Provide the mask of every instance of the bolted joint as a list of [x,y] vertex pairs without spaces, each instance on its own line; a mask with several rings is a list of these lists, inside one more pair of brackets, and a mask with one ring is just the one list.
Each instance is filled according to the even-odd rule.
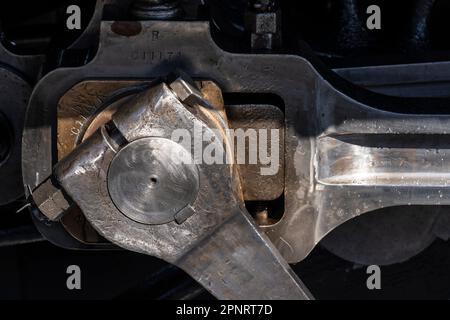
[[261,50],[261,49],[268,50],[281,46],[281,11],[279,10],[271,12],[262,12],[251,10],[246,13],[246,26],[247,30],[251,33],[251,45],[252,49]]
[[50,176],[40,185],[33,191],[32,196],[34,202],[42,214],[44,214],[49,220],[53,221],[57,221],[61,219],[65,213],[71,206],[70,202],[67,196],[64,192],[54,180]]
[[281,23],[281,19],[279,11],[277,12],[266,12],[268,13],[249,12],[247,15],[247,26],[249,30],[253,33],[258,34],[262,34],[269,33],[276,34],[280,29]]
[[193,80],[188,75],[181,71],[177,71],[169,76],[167,82],[169,87],[174,93],[181,102],[189,106],[194,107],[198,105],[211,109],[215,108],[207,102],[202,93]]
[[262,50],[268,50],[272,49],[277,46],[278,46],[279,40],[274,34],[252,34],[251,37],[251,46],[253,49]]

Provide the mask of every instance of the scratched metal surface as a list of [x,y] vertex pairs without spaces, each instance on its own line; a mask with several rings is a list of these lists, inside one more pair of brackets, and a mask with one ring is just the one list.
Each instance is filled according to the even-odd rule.
[[[407,185],[397,185],[394,181],[380,185],[328,184],[316,179],[318,144],[315,137],[330,139],[345,133],[357,136],[384,134],[404,136],[408,140],[413,136],[446,134],[449,120],[445,115],[417,115],[391,112],[398,105],[398,109],[421,112],[421,99],[413,101],[367,95],[366,103],[375,103],[376,109],[342,94],[325,79],[304,59],[298,56],[256,55],[244,55],[227,53],[217,47],[211,38],[208,23],[189,22],[189,29],[184,23],[170,22],[123,23],[117,22],[103,22],[100,47],[96,57],[89,65],[68,71],[62,69],[51,73],[39,84],[29,108],[42,110],[38,117],[28,119],[24,149],[25,154],[24,169],[26,183],[34,186],[44,177],[51,173],[52,159],[51,133],[53,129],[49,120],[53,117],[57,99],[60,95],[82,79],[89,77],[128,77],[131,73],[136,78],[157,77],[176,67],[180,67],[194,77],[214,79],[225,92],[249,92],[272,93],[279,95],[285,102],[286,148],[286,171],[294,173],[286,176],[285,203],[285,213],[282,222],[267,228],[267,233],[288,261],[295,262],[302,260],[323,237],[340,224],[354,217],[377,208],[406,204],[445,204],[449,202],[446,181],[442,180],[436,185],[429,185],[426,180],[418,179]],[[427,100],[426,108],[433,113],[445,102]],[[421,145],[420,149],[429,149],[427,145]],[[42,155],[36,160],[36,154]]]

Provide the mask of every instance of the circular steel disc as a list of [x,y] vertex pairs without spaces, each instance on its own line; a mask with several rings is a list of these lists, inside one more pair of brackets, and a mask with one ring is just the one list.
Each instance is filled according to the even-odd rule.
[[0,68],[0,104],[0,134],[2,135],[0,145],[0,179],[2,183],[0,185],[0,205],[5,205],[19,198],[24,192],[21,167],[21,146],[22,134],[26,109],[29,97],[31,93],[31,86],[16,74],[9,70],[4,68]]
[[188,159],[192,159],[191,155],[180,145],[170,140],[162,138],[144,138],[132,142],[119,151],[111,163],[108,173],[108,187],[111,199],[116,206],[123,214],[131,219],[144,224],[165,224],[174,220],[177,213],[196,199],[199,187],[199,176],[197,166],[191,161],[182,161]]

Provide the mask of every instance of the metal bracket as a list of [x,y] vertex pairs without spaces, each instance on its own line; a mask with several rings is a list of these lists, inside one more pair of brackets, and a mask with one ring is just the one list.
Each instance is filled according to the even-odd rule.
[[[285,140],[285,183],[285,210],[283,218],[277,224],[264,227],[265,232],[288,261],[295,263],[305,258],[324,236],[341,224],[361,214],[380,208],[402,205],[450,205],[448,170],[449,162],[447,140],[450,119],[445,108],[449,104],[449,100],[419,99],[411,100],[386,97],[353,88],[336,77],[316,68],[303,57],[291,55],[245,55],[226,52],[219,48],[212,39],[208,23],[198,22],[102,22],[100,48],[95,59],[89,65],[69,70],[57,70],[49,75],[38,85],[31,99],[27,124],[24,136],[24,168],[25,182],[31,186],[39,184],[42,178],[49,175],[55,162],[52,158],[52,122],[59,97],[77,83],[87,78],[94,79],[152,79],[160,77],[177,68],[183,69],[194,78],[212,79],[227,93],[256,93],[276,95],[283,101],[286,131]],[[127,28],[138,31],[132,34],[115,33]]]

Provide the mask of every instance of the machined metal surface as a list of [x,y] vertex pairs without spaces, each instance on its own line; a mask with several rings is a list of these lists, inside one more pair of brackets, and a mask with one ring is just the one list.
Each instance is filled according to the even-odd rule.
[[[277,106],[260,104],[252,105],[229,105],[225,106],[229,124],[232,129],[239,130],[264,130],[268,133],[275,129],[279,134],[279,139],[275,146],[278,145],[278,150],[272,150],[272,137],[269,133],[267,138],[268,154],[278,154],[279,158],[275,161],[279,164],[276,174],[270,175],[261,175],[261,168],[264,166],[258,158],[255,164],[246,163],[242,164],[238,164],[244,197],[245,201],[272,201],[277,199],[283,195],[284,189],[285,164],[284,163],[284,132],[284,114]],[[245,158],[250,159],[250,143],[246,144],[246,151]]]
[[[199,182],[197,195],[191,183],[195,176],[191,168],[187,172],[188,184],[184,184],[178,172],[175,179],[165,179],[166,172],[159,179],[170,188],[189,185],[191,191],[182,190],[185,206],[191,202],[183,211],[188,210],[193,213],[183,221],[175,221],[173,208],[180,208],[173,198],[171,204],[162,204],[162,208],[145,207],[148,200],[162,200],[149,197],[136,197],[130,200],[136,205],[143,205],[143,212],[153,218],[150,222],[128,217],[130,208],[117,209],[110,185],[126,187],[131,185],[116,180],[114,161],[123,161],[121,153],[125,154],[125,159],[133,159],[132,169],[136,159],[141,157],[132,154],[141,149],[154,154],[146,156],[160,160],[167,160],[166,156],[155,156],[154,152],[162,150],[162,145],[169,146],[164,152],[169,154],[174,152],[186,160],[178,148],[167,142],[173,130],[183,129],[193,133],[197,126],[215,137],[213,128],[225,130],[225,122],[217,120],[220,113],[197,106],[196,110],[189,110],[166,85],[162,84],[140,93],[112,117],[118,131],[130,143],[117,152],[104,130],[99,130],[64,159],[56,165],[55,174],[58,181],[80,207],[87,218],[100,234],[119,246],[131,250],[156,256],[181,267],[220,299],[302,299],[309,298],[310,294],[276,250],[259,230],[243,208],[242,196],[235,166],[219,164],[198,164]],[[139,173],[145,178],[134,177],[135,182],[151,183],[152,176],[162,172],[150,166]],[[156,214],[169,209],[171,218],[166,220],[166,214],[158,221],[153,220],[161,217]],[[267,283],[267,290],[256,289],[263,283]],[[247,287],[243,291],[240,285],[245,282]],[[119,198],[125,201],[130,198],[126,195]],[[231,230],[236,236],[229,237]],[[118,172],[127,174],[127,169]],[[185,149],[182,153],[194,151]],[[264,264],[260,271],[255,271]],[[229,152],[225,146],[224,152]]]
[[[65,93],[58,101],[57,114],[57,159],[61,160],[103,125],[110,121],[117,110],[132,95],[151,85],[152,81],[131,80],[87,80],[76,84]],[[225,106],[229,124],[231,128],[236,129],[269,130],[276,129],[280,131],[279,160],[280,167],[276,175],[260,176],[261,163],[255,164],[238,164],[245,201],[255,201],[260,200],[270,201],[278,198],[284,191],[284,117],[280,108],[272,105],[249,104],[229,105]],[[84,244],[92,245],[98,241],[102,241],[78,208],[74,205],[63,217],[61,223],[70,235]],[[219,87],[211,81],[197,81],[201,94],[197,93],[197,97],[186,101],[197,104],[202,95],[209,101],[208,107],[220,112],[224,107],[224,101]],[[172,80],[176,82],[176,77],[171,76]]]
[[177,218],[178,213],[195,201],[199,188],[199,175],[198,170],[189,153],[178,144],[169,139],[155,138],[143,138],[132,142],[121,149],[112,161],[108,173],[108,191],[113,202],[122,213],[133,220],[146,224],[164,224],[174,221],[183,222]]
[[[152,81],[131,81],[121,80],[117,81],[93,80],[87,80],[77,84],[65,93],[58,102],[57,121],[57,149],[58,159],[61,160],[100,127],[108,122],[117,110],[132,94],[140,91],[147,86],[151,85]],[[284,114],[279,106],[257,103],[236,105],[232,104],[225,105],[219,87],[211,81],[200,81],[196,83],[201,88],[201,95],[205,96],[209,106],[217,110],[224,109],[231,129],[256,130],[280,130],[280,140],[278,153],[280,157],[278,161],[280,166],[277,174],[264,176],[260,175],[261,163],[253,164],[238,164],[242,180],[245,201],[265,201],[274,200],[282,195],[284,187]],[[268,153],[270,154],[271,137],[269,134],[268,139]],[[199,101],[195,98],[190,101]],[[246,154],[246,159],[250,155]]]
[[[448,105],[448,100],[406,100],[368,94],[365,99],[359,98],[358,90],[351,91],[342,89],[333,77],[324,77],[303,57],[284,55],[246,55],[224,52],[212,40],[208,23],[191,22],[186,29],[186,23],[174,22],[139,22],[140,31],[132,35],[116,34],[117,26],[127,28],[127,22],[104,22],[102,26],[101,45],[97,56],[89,65],[69,71],[62,69],[48,75],[35,92],[29,110],[45,110],[37,117],[29,114],[23,147],[26,154],[24,162],[25,183],[33,187],[39,184],[41,178],[49,175],[55,162],[52,156],[52,125],[50,120],[54,113],[58,98],[77,83],[87,78],[155,78],[162,76],[176,68],[181,68],[195,78],[213,79],[225,93],[257,93],[278,95],[284,102],[285,130],[285,173],[285,211],[282,219],[277,224],[263,227],[267,234],[288,262],[298,262],[305,258],[321,239],[339,225],[359,215],[382,208],[403,205],[449,205],[448,191],[450,179],[447,175],[450,160],[446,141],[450,120],[442,106]],[[90,147],[96,146],[100,162],[113,156],[97,135],[90,140]],[[125,126],[121,120],[119,130],[129,134],[139,122],[134,119]],[[119,234],[103,234],[117,242],[118,238],[132,232],[143,232],[138,228]],[[94,203],[82,212],[100,212],[104,203]],[[81,188],[70,194],[78,204],[78,194],[90,194]],[[158,256],[158,251],[150,245],[146,252]],[[89,216],[90,222],[101,223],[101,217]],[[218,168],[211,167],[217,175],[228,176]],[[95,184],[92,171],[92,183],[87,184],[94,189]],[[112,220],[110,224],[107,229],[116,230]],[[36,150],[42,150],[40,158],[36,158]],[[186,223],[193,221],[199,216],[193,215]],[[220,207],[217,212],[227,211],[226,207]],[[167,248],[174,248],[173,244],[166,243]],[[138,134],[124,137],[135,139]],[[237,208],[231,207],[227,210],[232,212]],[[155,31],[159,36],[155,41]]]
[[[415,256],[426,248],[438,237],[442,237],[440,230],[444,231],[444,240],[448,231],[448,225],[447,220],[450,213],[447,207],[415,206],[406,208],[404,207],[386,208],[350,221],[341,226],[326,237],[321,243],[330,251],[342,258],[353,262],[368,265],[376,264],[381,265],[398,263]],[[431,63],[422,63],[346,68],[333,70],[341,76],[353,83],[378,93],[394,96],[405,97],[449,97],[450,91],[450,64],[446,62],[433,62]]]

